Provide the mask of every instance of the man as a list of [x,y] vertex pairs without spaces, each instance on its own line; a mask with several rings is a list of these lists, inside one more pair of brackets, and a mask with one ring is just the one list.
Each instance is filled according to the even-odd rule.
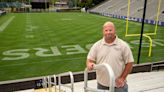
[[[131,72],[134,60],[133,57],[132,53],[130,49],[130,48],[127,43],[117,37],[115,27],[113,23],[111,22],[105,22],[103,26],[103,38],[95,43],[91,48],[88,54],[86,63],[88,70],[92,70],[94,64],[100,64],[105,63],[109,64],[112,68],[116,79],[115,82],[115,92],[128,92],[128,86],[126,83],[126,79],[127,75]],[[109,89],[109,85],[108,83],[109,77],[107,74],[106,70],[102,69],[101,70],[97,70],[96,73],[97,75],[98,89],[102,89],[107,90]]]

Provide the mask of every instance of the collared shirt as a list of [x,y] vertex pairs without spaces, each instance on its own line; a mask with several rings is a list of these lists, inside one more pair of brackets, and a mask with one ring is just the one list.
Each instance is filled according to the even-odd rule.
[[[97,64],[107,63],[108,64],[112,67],[115,77],[116,78],[120,77],[124,69],[126,64],[129,62],[134,62],[133,56],[130,48],[126,42],[122,40],[117,37],[116,38],[113,43],[110,44],[105,42],[105,39],[103,38],[95,43],[91,48],[88,54],[87,59],[93,60]],[[105,86],[109,86],[108,79],[109,81],[109,78],[107,74],[108,74],[106,70],[105,69],[105,68],[100,69],[102,70],[98,70],[96,71],[97,75],[97,79],[98,83],[99,83]]]

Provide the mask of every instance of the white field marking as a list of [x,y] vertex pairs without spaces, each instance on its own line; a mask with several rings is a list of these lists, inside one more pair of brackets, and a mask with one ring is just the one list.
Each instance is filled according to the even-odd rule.
[[34,35],[27,35],[24,37],[29,38],[34,38]]
[[26,18],[26,21],[31,21],[31,18]]
[[31,23],[28,23],[26,26],[26,31],[28,29],[29,30],[30,29],[31,31],[31,25],[32,27]]
[[45,30],[49,30],[49,26],[45,26]]
[[29,18],[26,18],[27,21],[31,20],[30,16]]
[[27,17],[26,19],[29,20],[27,19],[31,19],[31,17]]
[[30,28],[33,29],[37,29],[39,27],[37,26],[32,26],[31,24]]
[[26,24],[30,24],[32,22],[30,21],[26,21]]
[[9,25],[7,24],[11,24],[9,23],[16,17],[14,16],[11,17],[5,22],[0,26],[0,32],[1,32]]
[[31,24],[31,21],[26,21],[26,24]]
[[27,23],[26,27],[30,27],[32,25],[28,24]]
[[30,25],[30,27],[29,25],[27,29],[26,27],[26,31],[33,31],[33,29],[37,29],[39,27],[35,26]]
[[[21,63],[15,64],[5,65],[1,65],[0,67],[5,67],[16,66],[25,65],[32,64],[43,63],[56,62],[53,60],[51,61],[46,61],[36,62],[28,63],[30,62],[26,63]],[[56,61],[68,61],[69,62],[71,60],[80,60],[84,58],[87,58],[85,57],[80,57],[78,58],[63,59],[59,59]]]
[[26,23],[31,23],[31,17],[27,16],[26,19]]
[[64,21],[72,20],[73,19],[65,18],[60,19]]
[[26,18],[26,22],[31,21],[31,18]]
[[32,31],[32,29],[27,29],[26,27],[26,31]]
[[26,29],[24,30],[28,31],[32,31],[31,27],[30,29],[31,25],[27,24],[26,27]]

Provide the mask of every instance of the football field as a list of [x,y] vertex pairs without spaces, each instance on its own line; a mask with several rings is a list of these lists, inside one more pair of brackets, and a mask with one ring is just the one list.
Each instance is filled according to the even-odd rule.
[[[115,23],[116,28],[118,36],[128,42],[133,52],[134,57],[136,63],[137,61],[138,50],[139,44],[139,36],[133,37],[125,37],[126,24],[126,20],[115,19],[107,17],[85,13],[11,13],[0,17],[0,81],[7,80],[19,79],[33,77],[56,74],[69,71],[76,72],[84,70],[86,57],[90,47],[98,40],[102,38],[102,31],[101,33],[103,23],[107,21],[111,21]],[[148,38],[143,37],[143,42],[141,54],[141,58],[140,63],[151,62],[156,62],[164,60],[164,27],[158,26],[157,31],[157,35],[150,36],[153,41],[152,52],[152,56],[148,58],[149,46],[149,42]],[[141,23],[135,22],[129,22],[129,28],[128,33],[133,34],[140,33],[141,27]],[[145,24],[144,33],[150,33],[155,31],[155,25],[151,25]]]

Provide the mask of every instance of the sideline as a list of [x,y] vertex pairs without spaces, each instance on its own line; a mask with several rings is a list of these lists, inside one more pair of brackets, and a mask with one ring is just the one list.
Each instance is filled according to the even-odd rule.
[[2,32],[10,23],[15,17],[16,16],[13,16],[11,17],[5,22],[0,26],[0,32]]

